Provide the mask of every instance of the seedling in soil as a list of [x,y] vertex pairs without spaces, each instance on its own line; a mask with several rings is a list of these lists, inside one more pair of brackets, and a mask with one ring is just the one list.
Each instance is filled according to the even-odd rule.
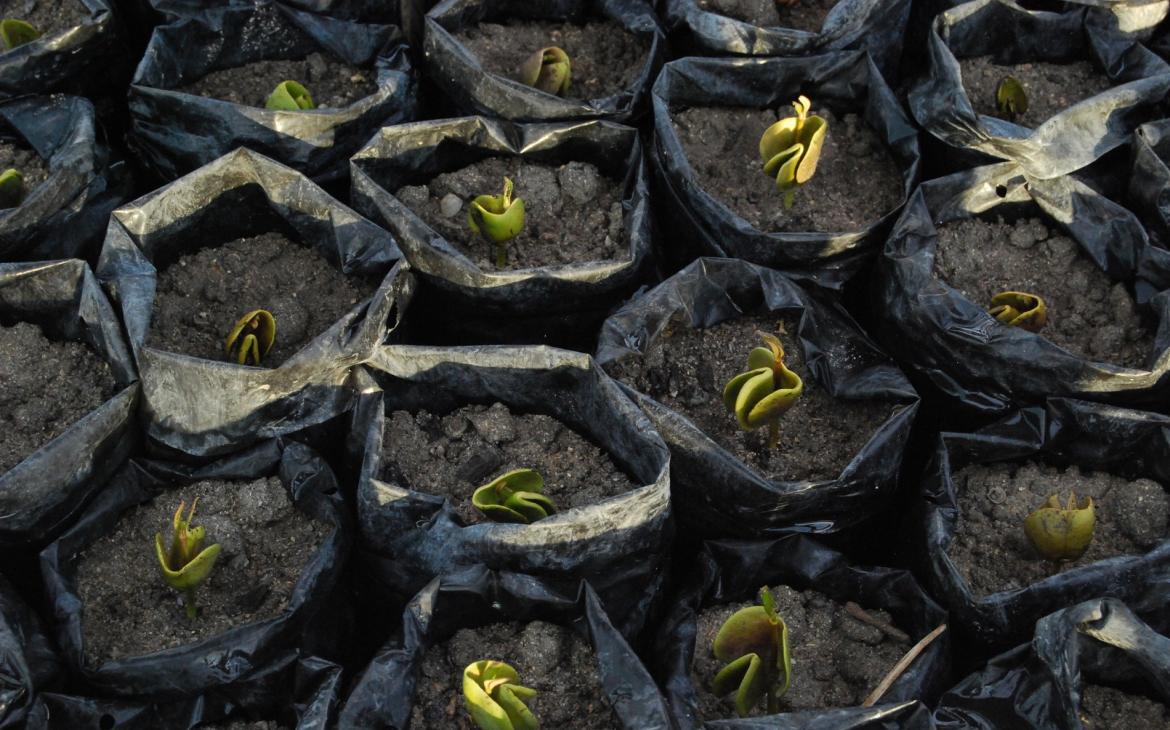
[[765,174],[775,177],[778,190],[784,194],[784,206],[787,210],[792,207],[796,191],[814,175],[828,127],[826,119],[817,115],[807,116],[812,102],[802,94],[793,104],[796,115],[779,120],[766,129],[759,142],[759,149]]
[[472,231],[492,243],[495,247],[497,268],[505,267],[507,261],[506,242],[516,236],[523,230],[525,222],[525,207],[522,199],[513,197],[513,181],[505,176],[502,194],[497,196],[491,195],[479,195],[472,200],[468,215],[468,224]]
[[534,470],[524,468],[511,471],[476,489],[472,497],[472,505],[493,521],[528,524],[549,516],[557,511],[554,501],[542,494],[544,484],[542,476]]
[[1085,497],[1083,501],[1078,501],[1074,493],[1070,493],[1067,503],[1062,507],[1056,494],[1051,495],[1042,506],[1033,512],[1025,519],[1024,530],[1032,545],[1041,556],[1052,561],[1068,561],[1075,560],[1085,553],[1092,539],[1095,526],[1095,507],[1091,497]]
[[270,351],[275,339],[276,325],[273,315],[266,310],[258,309],[245,314],[233,327],[225,341],[226,354],[229,358],[233,357],[233,351],[238,347],[235,357],[238,364],[246,364],[250,360],[253,365],[259,366],[262,358]]
[[23,178],[22,174],[17,170],[13,168],[9,168],[0,174],[0,208],[10,208],[19,205],[23,198],[24,191]]
[[495,660],[481,660],[468,665],[463,672],[462,686],[465,705],[476,725],[482,730],[539,730],[539,721],[524,702],[536,696],[537,691],[519,684],[518,674],[514,668],[503,662]]
[[754,348],[749,354],[747,364],[748,370],[735,376],[724,386],[723,398],[726,409],[735,415],[741,429],[751,431],[767,424],[769,428],[768,448],[775,448],[778,444],[780,418],[793,406],[803,390],[803,383],[800,377],[785,366],[783,346],[775,336],[758,332],[767,346]]
[[1018,79],[1010,75],[1003,78],[996,87],[996,106],[1000,113],[1010,120],[1014,121],[1018,117],[1026,113],[1028,108],[1028,100],[1022,84]]
[[563,49],[555,46],[540,49],[529,56],[520,66],[517,71],[518,78],[523,83],[548,93],[562,96],[566,94],[570,86],[571,74],[571,64],[569,56]]
[[43,35],[35,27],[25,21],[11,18],[4,18],[0,23],[0,41],[3,45],[4,50],[8,51],[36,40]]
[[305,87],[296,81],[286,80],[277,85],[266,101],[266,108],[272,110],[283,110],[287,111],[310,110],[316,108],[311,95]]
[[156,553],[164,579],[172,588],[183,592],[187,616],[191,619],[196,618],[195,588],[210,575],[221,549],[219,543],[202,548],[205,537],[205,530],[202,526],[190,527],[198,499],[193,501],[185,520],[182,513],[186,503],[181,502],[173,517],[173,531],[169,550],[164,550],[161,532],[156,534],[155,545]]
[[1012,326],[1016,326],[1031,332],[1039,332],[1045,325],[1047,321],[1047,311],[1045,302],[1040,296],[1024,292],[1006,291],[993,296],[988,310],[989,314],[1000,322]]
[[717,673],[712,683],[712,693],[719,697],[735,691],[735,707],[738,715],[743,718],[766,696],[768,714],[779,712],[778,700],[788,689],[791,683],[791,660],[789,650],[787,626],[776,611],[774,599],[766,585],[759,592],[760,605],[741,609],[731,616],[718,631],[713,646],[715,658],[728,663]]

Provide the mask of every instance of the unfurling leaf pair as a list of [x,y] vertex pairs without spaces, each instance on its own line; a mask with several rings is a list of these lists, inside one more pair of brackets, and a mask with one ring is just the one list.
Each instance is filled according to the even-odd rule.
[[463,673],[462,688],[465,705],[476,725],[482,730],[539,730],[539,721],[524,702],[536,696],[537,691],[519,684],[518,674],[514,668],[504,662],[493,660],[479,660],[467,666]]
[[735,705],[738,716],[744,717],[766,696],[768,714],[779,712],[778,701],[791,685],[791,665],[787,626],[776,611],[774,599],[766,585],[759,592],[760,605],[741,609],[731,616],[718,631],[713,646],[714,656],[721,661],[728,662],[715,676],[711,687],[713,695],[722,696],[735,690]]
[[998,83],[996,90],[996,104],[998,111],[1010,120],[1014,120],[1028,111],[1028,100],[1022,84],[1019,80],[1012,76],[1007,76]]
[[468,217],[468,225],[474,233],[483,237],[495,245],[496,255],[496,267],[501,268],[507,263],[506,242],[516,236],[523,230],[525,222],[525,205],[522,199],[513,197],[513,181],[505,176],[502,194],[497,196],[491,195],[480,195],[474,198],[469,208]]
[[173,529],[169,550],[164,550],[162,534],[157,532],[155,542],[156,554],[164,579],[171,587],[184,593],[187,616],[192,619],[196,618],[195,588],[210,575],[221,549],[220,544],[213,544],[203,549],[205,530],[202,526],[190,527],[198,499],[195,498],[186,517],[182,517],[185,503],[181,502],[173,517]]
[[540,49],[529,56],[520,66],[517,71],[517,76],[522,83],[548,93],[562,96],[566,94],[570,86],[571,76],[571,63],[568,55],[563,49],[554,46]]
[[785,366],[783,346],[775,336],[759,332],[767,347],[754,348],[750,353],[747,362],[748,371],[734,376],[725,386],[723,393],[724,404],[727,410],[735,415],[740,427],[746,431],[754,430],[766,424],[769,426],[769,448],[775,448],[779,439],[779,420],[795,403],[804,388],[800,377]]
[[0,41],[5,51],[12,50],[40,38],[42,34],[33,26],[25,21],[12,18],[5,18],[0,21]]
[[1047,322],[1047,309],[1044,300],[1039,296],[1025,292],[1005,291],[993,296],[987,312],[999,322],[1035,333],[1040,331]]
[[259,366],[263,355],[267,355],[274,343],[276,332],[276,324],[273,315],[266,310],[258,309],[245,314],[233,327],[225,341],[226,354],[230,359],[237,346],[236,360],[239,365],[247,364],[250,359],[253,365]]
[[784,194],[784,208],[791,208],[798,188],[812,178],[815,172],[827,130],[827,120],[817,115],[807,116],[812,102],[802,94],[793,104],[796,115],[779,120],[766,129],[759,142],[759,152],[763,161],[763,171],[776,179],[777,190]]
[[472,504],[487,517],[498,522],[529,524],[549,516],[557,511],[553,500],[542,494],[544,484],[542,476],[534,470],[525,468],[507,472],[489,483],[476,489],[472,497]]
[[1091,496],[1079,502],[1075,494],[1070,493],[1067,504],[1062,506],[1056,494],[1052,494],[1041,507],[1034,511],[1025,519],[1024,530],[1032,545],[1042,557],[1054,561],[1075,560],[1085,553],[1092,539],[1095,526],[1095,507]]
[[297,81],[287,80],[277,85],[266,101],[266,108],[272,110],[290,111],[311,110],[316,108],[313,100],[307,89]]

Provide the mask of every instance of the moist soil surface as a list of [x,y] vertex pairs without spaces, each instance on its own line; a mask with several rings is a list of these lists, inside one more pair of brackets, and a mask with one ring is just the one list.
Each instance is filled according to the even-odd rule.
[[444,728],[452,730],[477,730],[465,707],[462,694],[462,673],[467,666],[477,661],[491,659],[505,662],[517,670],[520,685],[537,690],[537,695],[526,703],[544,728],[563,730],[599,730],[618,727],[601,686],[594,653],[590,645],[571,630],[555,624],[535,621],[528,623],[496,623],[476,629],[462,629],[446,642],[431,647],[424,655],[416,688],[410,726],[417,729]]
[[1024,127],[1035,127],[1066,108],[1112,87],[1115,83],[1090,62],[1084,61],[1062,64],[1040,62],[1012,65],[998,65],[993,63],[990,56],[959,59],[960,72],[964,89],[976,113],[1006,119],[998,110],[996,102],[996,88],[1005,76],[1014,76],[1023,86],[1028,103],[1027,112],[1011,121]]
[[[332,528],[308,517],[294,507],[278,477],[268,477],[250,481],[204,481],[170,491],[123,514],[112,531],[84,549],[77,566],[77,590],[83,604],[82,627],[86,661],[91,666],[122,657],[134,657],[177,646],[199,642],[239,626],[277,616],[286,607],[302,571]],[[153,545],[156,533],[162,533],[165,548],[170,545],[172,515],[182,499],[189,507],[193,498],[199,499],[193,524],[206,527],[206,545],[217,543],[223,546],[210,577],[196,589],[197,620],[188,620],[181,594],[163,581]]]
[[426,185],[401,187],[395,195],[432,229],[483,270],[497,270],[495,246],[471,231],[467,222],[470,202],[479,195],[501,195],[505,176],[514,182],[513,196],[522,200],[525,206],[525,224],[522,232],[506,243],[507,255],[505,270],[604,260],[625,259],[630,256],[623,235],[622,182],[605,176],[591,163],[574,161],[558,166],[532,162],[517,157],[485,159],[455,171],[439,175]]
[[1143,696],[1130,694],[1111,688],[1092,684],[1083,686],[1079,715],[1085,730],[1164,730],[1170,727],[1170,709],[1166,705]]
[[[859,619],[847,611],[845,606],[813,590],[797,591],[786,586],[771,587],[780,615],[788,627],[793,683],[780,700],[781,712],[860,705],[911,646],[904,634],[897,636]],[[737,611],[759,603],[752,601],[706,608],[697,614],[694,656],[691,671],[691,680],[696,690],[702,719],[736,718],[733,693],[720,698],[709,692],[712,680],[725,663],[715,658],[712,648],[718,629]],[[869,616],[899,632],[887,612],[861,607]],[[750,715],[755,716],[767,714],[762,701]]]
[[839,118],[825,108],[809,112],[824,117],[829,125],[814,177],[797,191],[792,209],[783,208],[783,194],[776,190],[774,179],[763,173],[758,144],[763,132],[779,119],[794,114],[789,106],[777,111],[727,107],[696,107],[674,113],[671,120],[699,184],[712,196],[757,229],[767,232],[844,232],[862,230],[899,205],[903,198],[901,172],[880,138],[854,113]]
[[934,275],[959,291],[978,306],[989,307],[992,295],[1004,291],[1024,291],[1041,297],[1046,303],[1049,323],[1038,333],[1054,344],[1086,359],[1142,369],[1153,354],[1154,336],[1143,326],[1132,297],[1123,284],[1111,281],[1072,239],[1054,232],[1038,219],[1021,219],[1013,223],[972,218],[947,223],[938,228],[938,242],[934,263]]
[[446,497],[464,524],[488,521],[471,504],[473,490],[514,469],[527,468],[538,470],[545,482],[543,493],[555,502],[559,511],[589,505],[639,488],[600,449],[552,417],[538,414],[514,414],[502,403],[467,406],[440,417],[423,410],[415,414],[400,410],[387,415],[383,443],[382,480],[411,490]]
[[8,18],[17,18],[28,22],[45,36],[57,34],[78,26],[89,20],[90,12],[80,0],[0,0],[0,16]]
[[545,47],[558,46],[568,54],[571,66],[569,87],[565,98],[585,100],[598,99],[614,95],[631,87],[645,67],[650,43],[628,32],[620,24],[604,21],[595,21],[579,24],[543,21],[510,21],[505,24],[484,23],[453,34],[456,40],[467,48],[487,72],[518,80],[517,69],[533,53]]
[[[835,479],[891,414],[892,404],[880,401],[850,401],[833,398],[814,380],[805,365],[803,351],[796,336],[797,318],[767,313],[739,318],[702,330],[673,321],[650,346],[642,358],[630,357],[606,366],[611,375],[689,419],[712,440],[772,480],[789,481]],[[754,348],[764,346],[757,330],[778,335],[785,349],[785,365],[804,380],[803,393],[780,421],[780,439],[777,449],[767,449],[767,426],[749,433],[740,430],[734,416],[726,411],[722,399],[723,387],[732,377],[746,370],[747,354]]]
[[[1029,462],[1024,464],[968,465],[953,475],[960,510],[953,541],[946,551],[977,596],[1026,587],[1060,571],[1076,568],[1116,556],[1145,554],[1167,536],[1170,499],[1161,485],[1148,479],[1129,480],[1101,472],[1083,472],[1077,467],[1062,468]],[[1037,555],[1023,529],[1025,518],[1054,494],[1065,504],[1071,491],[1080,499],[1093,497],[1096,520],[1094,535],[1085,554],[1077,560],[1055,564]]]
[[787,5],[782,5],[772,0],[697,0],[698,6],[703,10],[716,13],[760,27],[776,27],[806,31],[815,33],[820,31],[828,14],[839,0],[799,0]]
[[280,233],[267,233],[187,254],[159,273],[148,344],[159,349],[214,360],[226,360],[224,339],[238,320],[253,309],[267,309],[276,320],[276,338],[272,350],[261,358],[263,367],[277,367],[375,291],[376,286],[357,277],[346,277],[311,248],[297,244]]
[[303,59],[259,61],[233,68],[212,72],[178,91],[256,107],[263,107],[276,86],[286,80],[294,80],[305,86],[318,109],[345,107],[377,92],[376,74],[373,70],[350,66],[322,53],[312,53]]
[[0,476],[101,405],[118,390],[108,363],[81,342],[49,340],[35,324],[21,322],[9,327],[0,326]]
[[31,192],[48,178],[49,173],[48,164],[35,151],[10,142],[0,142],[0,172],[12,168],[18,170],[23,178],[23,198],[27,198]]

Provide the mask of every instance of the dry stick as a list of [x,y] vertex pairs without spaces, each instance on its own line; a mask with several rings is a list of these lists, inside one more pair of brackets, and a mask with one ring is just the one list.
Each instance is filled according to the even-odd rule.
[[850,601],[845,604],[845,609],[847,613],[861,621],[878,629],[887,634],[894,639],[905,642],[909,642],[910,638],[907,634],[889,623],[882,620],[866,611],[855,602]]
[[873,706],[889,689],[892,685],[906,670],[925,649],[928,645],[946,630],[946,624],[942,624],[925,636],[906,653],[882,680],[874,691],[867,697],[861,706],[866,707]]

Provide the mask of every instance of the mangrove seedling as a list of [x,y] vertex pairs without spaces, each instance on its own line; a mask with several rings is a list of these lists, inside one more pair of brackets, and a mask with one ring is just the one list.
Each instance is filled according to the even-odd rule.
[[775,177],[777,189],[784,194],[784,208],[791,209],[798,188],[812,178],[815,172],[827,130],[827,121],[819,115],[808,116],[812,104],[806,96],[801,95],[793,104],[795,116],[782,119],[767,128],[760,139],[759,148],[765,174]]
[[1022,84],[1018,79],[1010,75],[1003,78],[996,87],[996,105],[999,112],[1012,121],[1026,113],[1028,109],[1028,99]]
[[735,691],[735,707],[738,715],[743,718],[766,696],[767,713],[773,714],[779,711],[778,701],[791,685],[791,660],[789,650],[787,626],[776,610],[774,598],[766,586],[759,590],[760,605],[741,609],[735,613],[721,626],[714,640],[713,651],[716,658],[727,663],[716,675],[712,683],[712,693],[719,697]]
[[735,415],[741,429],[751,431],[767,424],[769,428],[768,448],[775,448],[778,443],[780,418],[793,406],[803,390],[803,381],[797,374],[787,368],[783,362],[784,350],[778,338],[772,335],[758,332],[767,347],[755,347],[749,354],[747,362],[748,370],[733,377],[724,387],[723,398],[726,409]]
[[1091,496],[1079,502],[1074,493],[1070,493],[1067,503],[1063,507],[1056,494],[1052,494],[1041,507],[1029,514],[1024,523],[1024,530],[1031,544],[1042,557],[1054,561],[1068,561],[1075,560],[1085,553],[1092,539],[1095,526],[1095,507]]
[[0,174],[0,208],[10,208],[19,205],[23,198],[24,191],[23,178],[22,174],[17,170],[13,168],[9,168]]
[[505,176],[502,195],[480,195],[474,198],[470,206],[468,216],[468,225],[474,233],[483,237],[495,246],[497,268],[505,267],[507,260],[506,242],[516,236],[523,230],[525,222],[525,205],[522,199],[513,197],[513,181]]
[[1007,291],[993,295],[988,313],[1000,322],[1011,326],[1015,326],[1034,333],[1038,332],[1044,327],[1047,321],[1047,313],[1045,301],[1039,296],[1025,292]]
[[539,730],[539,721],[524,702],[536,696],[537,691],[519,684],[518,674],[514,668],[503,662],[495,660],[480,660],[468,665],[463,672],[462,687],[465,705],[476,725],[482,730]]
[[493,521],[528,524],[549,516],[557,511],[553,500],[542,494],[544,484],[542,476],[536,470],[521,468],[506,473],[475,490],[472,497],[472,505]]
[[247,313],[236,322],[225,341],[226,353],[230,359],[233,355],[233,350],[237,351],[235,356],[238,364],[247,364],[250,359],[253,365],[259,366],[262,358],[271,350],[276,336],[276,325],[274,317],[269,311],[258,309]]
[[305,87],[296,81],[286,80],[277,85],[266,101],[266,108],[272,110],[296,111],[301,110],[310,110],[316,108],[311,95]]
[[210,575],[221,549],[217,543],[204,548],[205,530],[202,526],[191,527],[191,521],[199,498],[195,498],[185,519],[182,514],[186,503],[181,502],[173,517],[173,531],[169,550],[164,550],[161,532],[156,534],[155,545],[157,558],[165,581],[173,588],[183,592],[187,616],[191,619],[196,618],[195,588]]
[[519,80],[523,83],[548,93],[563,96],[567,93],[570,86],[571,74],[571,64],[569,56],[563,49],[555,46],[540,49],[529,56],[519,67],[517,73]]
[[0,21],[0,41],[5,51],[11,50],[36,40],[43,35],[34,26],[23,20],[11,18],[5,18]]

